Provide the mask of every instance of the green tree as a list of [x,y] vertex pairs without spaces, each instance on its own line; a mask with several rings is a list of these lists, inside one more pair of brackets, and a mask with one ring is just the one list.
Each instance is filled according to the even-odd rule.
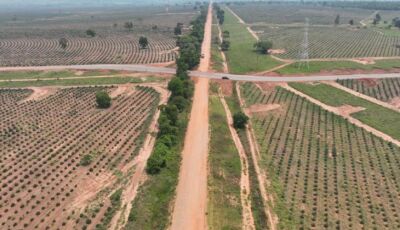
[[259,41],[254,44],[254,48],[255,48],[257,52],[264,54],[268,54],[270,49],[272,48],[273,44],[271,41],[263,40],[265,41]]
[[157,143],[152,154],[149,158],[147,162],[146,168],[146,172],[153,175],[156,174],[158,174],[161,170],[163,168],[166,166],[166,158],[170,153],[170,151],[168,147],[162,143]]
[[173,97],[174,96],[183,96],[184,94],[184,85],[183,81],[179,78],[173,78],[168,84],[168,88],[171,92]]
[[141,36],[139,39],[139,45],[141,49],[146,49],[148,47],[149,43],[147,37]]
[[111,98],[107,92],[103,91],[98,91],[96,94],[96,102],[98,107],[101,108],[109,108],[111,105]]
[[224,40],[223,40],[221,44],[221,50],[224,51],[228,51],[230,47],[230,41]]
[[125,28],[129,31],[131,31],[133,27],[133,22],[125,22],[124,24],[124,28]]
[[90,154],[85,154],[81,159],[79,164],[82,166],[87,166],[91,164],[93,160],[93,156]]
[[247,123],[249,118],[242,112],[238,112],[233,115],[233,125],[235,129],[241,129],[245,128],[245,127]]
[[334,22],[335,25],[339,25],[340,21],[340,15],[338,14],[335,19]]
[[176,27],[174,29],[174,34],[177,35],[181,35],[182,33],[183,24],[181,23],[177,23]]
[[62,49],[65,50],[67,48],[68,44],[68,40],[65,38],[60,38],[59,40],[59,44]]
[[96,32],[94,30],[90,29],[89,28],[86,32],[87,35],[91,37],[95,37],[96,36]]

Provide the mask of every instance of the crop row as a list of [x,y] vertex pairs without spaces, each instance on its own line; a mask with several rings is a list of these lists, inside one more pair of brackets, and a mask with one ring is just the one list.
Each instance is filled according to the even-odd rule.
[[[377,57],[400,56],[400,49],[396,47],[400,42],[400,37],[396,36],[387,36],[369,29],[353,29],[337,27],[310,27],[308,35],[309,42],[308,47],[309,58],[346,58],[369,57]],[[275,49],[285,49],[286,52],[277,56],[284,58],[298,59],[303,51],[304,28],[300,27],[253,27],[254,30],[263,31],[262,38],[268,39],[273,41]]]
[[[0,183],[0,229],[55,229],[61,226],[74,226],[74,221],[68,218],[71,210],[79,199],[89,194],[98,192],[106,181],[112,180],[112,170],[119,169],[135,156],[141,146],[140,139],[141,134],[146,131],[146,120],[150,118],[158,102],[158,95],[153,88],[139,88],[130,95],[121,95],[113,100],[113,106],[108,110],[98,110],[95,105],[95,93],[99,90],[111,90],[111,88],[92,87],[88,88],[72,88],[64,89],[39,101],[19,101],[31,93],[29,90],[0,90],[0,114],[2,118],[0,122]],[[92,161],[87,167],[80,164],[84,155],[91,155]]]
[[339,83],[346,87],[356,91],[363,94],[370,96],[383,101],[389,102],[394,99],[400,99],[400,78],[390,78],[388,79],[370,80],[366,79],[362,80],[338,80],[338,84]]
[[0,66],[22,66],[45,65],[85,64],[123,64],[152,63],[169,62],[175,60],[177,54],[171,50],[175,48],[175,39],[165,37],[149,38],[149,47],[146,49],[140,49],[137,38],[126,36],[117,36],[119,37],[95,38],[68,38],[68,45],[64,51],[60,46],[57,39],[4,39],[0,40]]
[[269,177],[276,178],[277,184],[273,188],[282,188],[275,191],[278,197],[286,203],[288,221],[300,229],[400,229],[400,149],[366,131],[351,124],[341,117],[335,115],[282,88],[278,88],[270,92],[262,92],[252,84],[244,84],[242,90],[248,104],[261,104],[265,105],[280,104],[279,108],[253,117],[253,124],[257,140],[259,144],[264,166],[269,170]]
[[371,15],[374,11],[351,8],[346,9],[342,8],[329,7],[319,6],[315,4],[311,5],[292,4],[273,4],[258,2],[260,3],[248,3],[240,5],[232,5],[231,7],[246,23],[257,23],[261,22],[266,23],[280,24],[303,23],[305,18],[309,18],[311,24],[333,25],[336,17],[339,13],[341,24],[347,24],[351,18],[356,23]]

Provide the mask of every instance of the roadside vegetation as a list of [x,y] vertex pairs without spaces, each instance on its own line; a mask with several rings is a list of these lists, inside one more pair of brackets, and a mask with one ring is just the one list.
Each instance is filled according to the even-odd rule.
[[224,109],[218,96],[218,92],[215,91],[210,94],[209,101],[210,137],[209,164],[208,189],[208,210],[207,214],[208,220],[208,225],[210,229],[242,229],[242,210],[240,196],[241,163],[238,152],[231,136],[230,131],[228,126]]
[[350,94],[341,90],[326,84],[314,84],[316,85],[300,83],[290,83],[289,85],[298,90],[328,105],[336,107],[348,105],[365,108],[365,110],[351,114],[351,116],[372,127],[389,135],[398,140],[400,140],[400,114],[396,111],[386,108]]
[[161,112],[159,120],[159,130],[153,152],[148,160],[146,170],[148,175],[148,179],[141,187],[136,198],[133,202],[125,229],[164,229],[168,226],[172,202],[174,197],[176,187],[178,180],[181,157],[181,153],[188,120],[188,116],[191,108],[191,100],[193,93],[193,84],[188,75],[188,70],[196,67],[199,63],[201,51],[201,45],[204,33],[204,28],[207,12],[206,8],[202,7],[200,15],[191,23],[193,28],[190,34],[180,37],[177,43],[180,48],[180,58],[176,60],[177,66],[177,70],[176,77],[169,82],[168,88],[172,93],[167,105],[160,108]]
[[335,70],[344,71],[352,71],[356,70],[371,71],[377,69],[385,70],[389,70],[397,68],[400,68],[400,59],[389,59],[387,60],[379,60],[373,61],[376,63],[370,64],[363,64],[352,61],[309,61],[309,67],[307,67],[306,63],[296,62],[275,71],[276,72],[283,75],[298,74],[303,74],[320,73],[323,71],[337,71]]
[[225,51],[228,64],[231,73],[238,74],[253,72],[259,72],[264,71],[279,65],[281,63],[273,58],[269,55],[259,53],[254,49],[254,45],[257,41],[250,33],[247,29],[245,25],[240,23],[236,17],[226,8],[223,8],[225,12],[225,18],[224,22],[222,26],[223,30],[229,32],[230,42],[230,46],[229,50]]

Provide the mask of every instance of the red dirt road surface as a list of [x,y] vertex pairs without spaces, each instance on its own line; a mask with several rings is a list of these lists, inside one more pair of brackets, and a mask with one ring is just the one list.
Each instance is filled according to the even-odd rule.
[[[184,148],[182,154],[182,162],[177,190],[177,194],[175,202],[171,228],[173,230],[198,230],[207,229],[207,220],[206,216],[207,204],[207,162],[209,135],[208,124],[208,79],[204,78],[195,78],[195,89],[192,109],[185,139]],[[211,1],[210,3],[205,29],[204,40],[202,46],[202,52],[205,56],[201,60],[198,70],[204,72],[208,71],[210,60],[212,13]]]

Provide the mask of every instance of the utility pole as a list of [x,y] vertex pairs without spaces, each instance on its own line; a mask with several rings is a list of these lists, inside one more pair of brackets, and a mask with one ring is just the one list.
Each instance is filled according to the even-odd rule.
[[309,68],[309,41],[308,37],[309,27],[309,19],[307,18],[306,17],[305,22],[304,35],[302,43],[300,49],[299,53],[298,68],[303,68],[301,67],[306,66],[308,70]]

